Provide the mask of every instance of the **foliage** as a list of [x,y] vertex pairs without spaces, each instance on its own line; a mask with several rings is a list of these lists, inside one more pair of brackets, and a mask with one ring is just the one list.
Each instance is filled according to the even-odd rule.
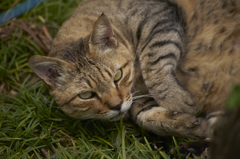
[[234,109],[238,107],[240,107],[240,86],[235,86],[232,91],[229,97],[227,104],[229,109]]

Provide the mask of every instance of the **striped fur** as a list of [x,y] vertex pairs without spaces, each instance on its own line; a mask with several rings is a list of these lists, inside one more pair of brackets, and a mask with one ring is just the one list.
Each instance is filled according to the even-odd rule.
[[[237,54],[239,46],[238,35],[231,40],[227,39],[238,30],[238,23],[226,16],[226,22],[233,22],[229,24],[236,29],[231,32],[227,26],[221,25],[222,18],[213,19],[220,13],[225,14],[223,6],[220,10],[221,3],[227,11],[229,4],[221,0],[201,0],[197,1],[185,0],[148,0],[83,0],[71,17],[62,26],[54,40],[49,57],[37,56],[31,57],[29,62],[31,67],[50,87],[50,92],[63,111],[70,117],[82,119],[100,119],[113,121],[118,120],[121,114],[125,115],[128,111],[134,121],[141,126],[160,135],[168,135],[183,136],[193,138],[206,138],[207,126],[207,120],[194,117],[197,112],[211,113],[222,109],[226,98],[220,99],[228,93],[232,84],[239,83],[239,59]],[[220,84],[216,76],[224,77],[229,84],[221,83],[221,88],[216,92],[216,84]],[[88,100],[79,98],[80,94],[88,91],[94,92]],[[114,77],[120,69],[123,75],[119,80],[114,82]],[[211,16],[209,8],[216,8],[216,12]],[[215,67],[209,64],[218,62],[223,61]],[[227,89],[223,96],[219,91]],[[211,98],[213,98],[217,104],[212,103]],[[240,16],[237,12],[235,19]],[[237,0],[230,0],[236,3]],[[222,42],[230,41],[226,44]]]

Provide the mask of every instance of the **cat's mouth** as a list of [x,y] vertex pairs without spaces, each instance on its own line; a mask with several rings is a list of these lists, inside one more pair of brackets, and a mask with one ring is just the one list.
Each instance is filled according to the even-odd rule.
[[116,121],[120,120],[121,116],[123,117],[121,118],[124,118],[131,106],[132,102],[132,100],[130,100],[128,101],[123,103],[121,107],[121,110],[119,111],[118,112],[115,116],[110,118],[109,121]]

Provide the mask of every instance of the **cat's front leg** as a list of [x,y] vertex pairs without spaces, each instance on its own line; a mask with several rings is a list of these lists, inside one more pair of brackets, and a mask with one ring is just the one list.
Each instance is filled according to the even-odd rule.
[[196,114],[197,110],[191,94],[186,89],[182,87],[175,75],[175,70],[174,66],[170,63],[165,63],[165,61],[156,66],[151,66],[149,60],[144,66],[144,64],[140,67],[142,67],[142,74],[146,85],[150,93],[154,98],[158,104],[165,108],[172,111],[183,112],[192,114]]
[[142,127],[146,130],[151,131],[159,135],[164,136],[177,136],[186,137],[194,139],[201,139],[206,138],[208,125],[206,120],[201,118],[197,118],[193,115],[186,113],[174,111],[171,111],[166,108],[159,106],[158,105],[152,98],[146,98],[144,99],[140,99],[133,104],[131,108],[131,112],[133,119],[138,125]]
[[196,108],[192,97],[190,93],[186,89],[182,87],[175,75],[176,69],[181,59],[184,55],[184,42],[182,38],[183,34],[179,26],[171,29],[163,30],[160,29],[163,26],[159,26],[159,32],[157,30],[155,35],[149,36],[144,40],[144,35],[138,46],[137,55],[144,82],[148,89],[151,95],[152,95],[159,105],[172,111],[184,112],[194,114],[196,113]]

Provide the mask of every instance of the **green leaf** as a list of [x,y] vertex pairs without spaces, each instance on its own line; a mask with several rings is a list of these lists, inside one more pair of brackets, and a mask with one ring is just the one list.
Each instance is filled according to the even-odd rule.
[[231,93],[230,94],[230,95],[227,101],[227,105],[229,109],[233,109],[237,107],[240,107],[240,86],[235,86]]

